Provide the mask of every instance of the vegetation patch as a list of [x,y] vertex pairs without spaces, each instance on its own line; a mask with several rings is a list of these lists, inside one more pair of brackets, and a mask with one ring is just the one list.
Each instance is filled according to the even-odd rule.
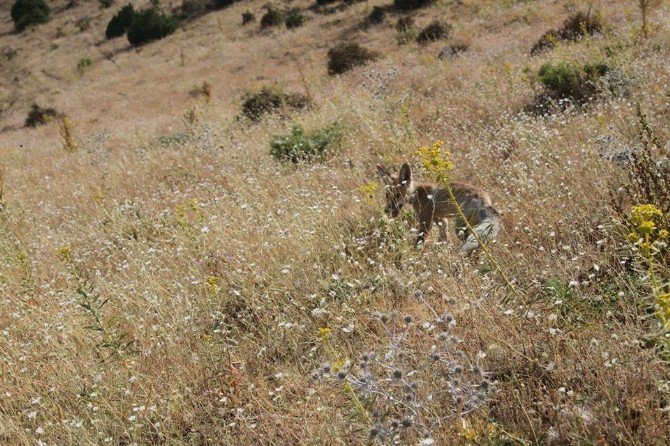
[[270,154],[279,161],[289,161],[293,163],[318,161],[326,158],[339,148],[343,135],[342,127],[339,123],[335,123],[327,127],[308,133],[299,125],[294,126],[290,134],[276,137],[272,140]]
[[15,25],[15,29],[20,32],[31,26],[47,23],[50,19],[51,10],[44,0],[16,0],[11,9],[10,15]]
[[401,11],[408,11],[423,8],[431,5],[435,3],[435,0],[394,0],[394,7]]
[[592,35],[602,30],[602,22],[599,16],[588,13],[578,12],[567,19],[564,23],[561,28],[547,31],[531,49],[531,54],[534,55],[548,49],[554,48],[557,42],[562,41],[576,41],[587,35]]
[[271,6],[267,6],[266,13],[262,16],[260,24],[261,25],[261,29],[265,29],[273,27],[279,26],[284,23],[284,14],[277,9]]
[[127,32],[128,41],[134,46],[139,46],[157,40],[161,39],[173,33],[178,28],[178,21],[172,16],[168,16],[156,8],[152,7],[141,11],[133,18],[131,25]]
[[302,26],[306,23],[307,17],[299,10],[295,9],[288,12],[285,21],[285,26],[289,29],[293,29]]
[[287,93],[277,86],[269,87],[265,86],[256,92],[246,94],[243,99],[242,111],[245,116],[254,121],[259,121],[264,115],[285,110],[298,110],[306,108],[312,103],[308,96],[298,93]]
[[595,98],[598,91],[599,79],[606,74],[610,69],[608,65],[604,63],[587,64],[582,66],[565,62],[561,62],[557,64],[547,63],[543,64],[538,73],[538,78],[545,90],[545,93],[551,98],[557,100],[563,100],[567,99],[582,105]]
[[254,14],[249,11],[245,11],[247,12],[242,13],[242,25],[245,25],[256,21],[256,18]]
[[29,111],[25,121],[25,127],[35,127],[46,124],[58,115],[57,111],[53,108],[43,108],[36,104],[32,104],[30,111]]
[[334,75],[341,74],[346,72],[357,66],[365,65],[368,62],[376,60],[381,57],[381,53],[369,50],[356,43],[340,43],[328,51],[328,75]]
[[439,20],[435,20],[428,25],[418,34],[416,39],[418,43],[425,44],[447,38],[449,34],[452,26]]
[[132,4],[130,3],[122,7],[112,18],[108,24],[105,33],[106,38],[110,39],[122,36],[127,32],[131,25],[136,13]]

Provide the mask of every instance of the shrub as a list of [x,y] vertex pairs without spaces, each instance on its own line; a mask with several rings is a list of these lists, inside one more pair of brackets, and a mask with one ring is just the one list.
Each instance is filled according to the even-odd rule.
[[242,24],[244,25],[254,22],[256,19],[255,15],[249,11],[245,11],[247,12],[242,13]]
[[368,16],[366,22],[369,24],[379,24],[383,22],[386,17],[388,13],[388,8],[381,6],[374,6],[371,12]]
[[261,24],[261,29],[264,29],[281,25],[284,20],[284,16],[282,12],[270,6],[268,6],[265,14],[262,16],[260,24]]
[[401,17],[397,22],[395,26],[395,29],[400,33],[408,32],[414,28],[415,24],[414,18],[410,16],[404,16],[406,17]]
[[451,29],[451,25],[442,22],[438,20],[435,20],[424,28],[418,35],[416,39],[418,43],[423,44],[447,38],[449,33]]
[[606,74],[609,68],[605,63],[589,64],[580,67],[576,65],[564,62],[556,64],[545,63],[540,69],[538,73],[539,80],[543,85],[549,97],[560,100],[563,99],[570,99],[575,101],[579,104],[583,104],[587,102],[595,96],[597,92],[598,82],[602,76]]
[[36,104],[32,104],[31,108],[29,112],[25,121],[25,126],[30,127],[35,127],[47,124],[49,121],[57,116],[56,110],[52,108],[43,108]]
[[299,125],[294,126],[290,134],[276,137],[271,141],[271,155],[278,160],[283,161],[289,161],[295,163],[302,161],[308,162],[325,159],[331,153],[339,147],[342,137],[342,129],[340,124],[335,123],[328,127],[308,133]]
[[544,50],[553,48],[557,42],[562,40],[571,41],[576,41],[586,35],[592,35],[602,30],[602,23],[600,17],[597,15],[586,14],[582,12],[578,12],[568,18],[558,30],[548,30],[531,49],[531,54],[536,54]]
[[305,15],[298,10],[293,10],[288,13],[285,22],[285,24],[288,29],[293,29],[304,25],[307,19]]
[[31,26],[45,23],[49,21],[51,12],[49,7],[44,0],[16,0],[11,9],[11,17],[15,24],[16,30],[20,32]]
[[196,18],[205,14],[214,7],[210,0],[183,0],[178,12],[180,19],[184,20],[188,20]]
[[243,97],[242,111],[245,116],[254,121],[260,120],[262,116],[287,108],[295,110],[306,108],[312,102],[307,96],[297,93],[286,93],[279,87],[264,87],[257,92],[253,93],[248,93]]
[[82,75],[92,64],[92,60],[89,58],[84,58],[80,59],[77,65],[77,71]]
[[106,38],[110,39],[122,36],[127,32],[131,25],[136,13],[132,4],[130,3],[122,7],[112,18],[108,24],[105,33]]
[[412,10],[421,8],[429,6],[435,3],[435,0],[394,0],[394,5],[396,9],[404,11]]
[[178,25],[177,20],[173,17],[169,17],[157,9],[152,7],[139,12],[135,16],[127,32],[127,36],[129,41],[132,45],[137,46],[156,40],[163,38],[171,34],[176,30]]
[[372,51],[365,48],[356,43],[340,43],[328,51],[329,62],[328,63],[328,74],[331,75],[341,74],[357,66],[363,65],[369,61],[373,61],[377,59],[381,56],[378,52]]
[[240,0],[212,0],[211,4],[213,9],[220,9],[228,7],[239,1]]
[[100,4],[103,8],[108,8],[112,6],[114,2],[114,0],[98,0]]

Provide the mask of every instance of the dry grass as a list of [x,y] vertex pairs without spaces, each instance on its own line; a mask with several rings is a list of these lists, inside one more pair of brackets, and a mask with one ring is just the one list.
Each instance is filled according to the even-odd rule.
[[[464,363],[479,365],[497,389],[489,401],[465,417],[446,420],[433,434],[436,444],[665,444],[670,434],[666,397],[656,387],[669,373],[653,350],[638,346],[653,322],[641,307],[650,294],[644,277],[621,264],[609,196],[610,181],[622,176],[617,167],[597,155],[596,137],[607,133],[629,145],[635,142],[635,102],[640,102],[662,142],[668,141],[669,44],[666,7],[653,11],[649,39],[639,39],[639,16],[631,2],[595,2],[608,26],[603,36],[563,45],[534,59],[525,55],[543,32],[559,25],[580,2],[467,1],[442,4],[417,13],[417,25],[422,28],[440,14],[453,25],[452,36],[441,44],[397,46],[392,24],[368,30],[358,27],[373,5],[360,2],[332,15],[313,15],[300,29],[266,31],[240,25],[241,11],[261,12],[262,1],[244,2],[189,23],[167,39],[132,51],[124,39],[104,41],[104,27],[117,8],[98,10],[95,1],[55,14],[51,23],[26,34],[12,35],[7,12],[1,13],[1,46],[18,49],[18,56],[0,66],[0,100],[3,104],[0,163],[4,168],[4,209],[0,211],[0,437],[2,444],[274,444],[367,444],[370,428],[342,387],[309,378],[324,363],[360,355],[390,342],[371,317],[375,311],[414,315],[412,345],[427,354],[437,332],[421,322],[437,323],[427,306],[453,315],[457,324],[448,329],[462,340]],[[413,249],[410,223],[385,221],[380,192],[369,200],[361,187],[373,180],[375,163],[415,162],[416,146],[444,139],[453,154],[456,178],[489,189],[505,223],[502,239],[490,248],[508,273],[527,294],[500,305],[508,292],[479,259],[459,256],[456,241]],[[340,119],[346,130],[342,151],[326,163],[291,167],[277,164],[269,154],[269,140],[292,127],[292,120],[271,116],[256,125],[236,121],[243,91],[276,82],[295,92],[308,87],[317,107],[293,116],[309,131]],[[568,59],[583,62],[604,54],[610,46],[631,84],[628,98],[604,98],[587,108],[539,118],[521,113],[539,88],[527,79],[544,61]],[[326,50],[343,38],[354,38],[385,57],[339,78],[326,76]],[[78,151],[64,152],[56,123],[30,130],[20,127],[32,102],[54,107],[72,118],[78,139]],[[437,60],[440,48],[453,40],[469,42],[468,53],[452,61]],[[211,85],[210,103],[188,93],[205,82]],[[317,337],[323,327],[332,328],[331,351]],[[94,61],[81,77],[75,69],[82,56]],[[75,20],[90,15],[91,28],[78,33]],[[92,311],[81,306],[100,293]],[[53,40],[59,26],[66,35]]]

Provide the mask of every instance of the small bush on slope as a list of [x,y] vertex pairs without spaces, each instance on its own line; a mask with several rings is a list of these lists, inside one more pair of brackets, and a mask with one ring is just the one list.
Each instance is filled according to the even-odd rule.
[[122,7],[112,18],[108,24],[106,30],[105,35],[107,39],[110,39],[122,36],[127,32],[131,25],[134,18],[137,14],[132,4],[130,3]]
[[50,9],[44,0],[16,0],[11,9],[11,17],[15,24],[16,30],[20,32],[31,26],[45,23],[50,20]]
[[299,125],[295,126],[290,134],[276,137],[271,143],[271,149],[270,154],[278,160],[296,163],[303,161],[309,162],[324,159],[340,146],[342,135],[342,129],[340,124],[334,122],[331,126],[308,133]]
[[376,60],[382,55],[378,52],[369,50],[356,43],[340,43],[328,51],[328,74],[331,75],[341,74],[357,66],[363,65],[368,62]]
[[135,46],[139,46],[152,41],[161,39],[171,34],[177,29],[178,25],[177,21],[174,17],[168,16],[154,7],[143,10],[136,14],[128,31],[127,36],[130,43]]
[[599,16],[591,14],[586,14],[582,12],[578,12],[567,19],[559,30],[550,30],[545,33],[533,47],[531,51],[532,56],[544,50],[553,48],[557,42],[562,40],[567,41],[576,41],[587,35],[592,35],[602,30],[602,22]]

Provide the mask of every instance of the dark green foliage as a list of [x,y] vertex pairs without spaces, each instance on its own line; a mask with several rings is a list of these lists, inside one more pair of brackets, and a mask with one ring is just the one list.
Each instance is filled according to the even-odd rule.
[[536,54],[544,50],[553,48],[557,42],[562,40],[567,41],[576,41],[587,35],[592,35],[602,30],[602,21],[598,15],[586,14],[582,12],[578,12],[567,19],[560,29],[547,31],[531,49],[531,54]]
[[285,22],[285,24],[288,29],[293,29],[301,26],[305,24],[307,20],[306,16],[298,10],[293,10],[288,13]]
[[374,6],[371,12],[367,18],[367,23],[372,24],[379,24],[383,22],[386,17],[388,13],[388,8],[383,6]]
[[107,39],[119,37],[125,34],[131,25],[136,13],[132,4],[130,3],[122,7],[112,18],[108,24],[106,30],[105,35]]
[[598,89],[598,82],[602,76],[608,72],[609,68],[606,64],[600,63],[583,65],[583,67],[564,62],[556,64],[546,63],[539,69],[538,77],[550,98],[559,100],[564,99],[570,99],[575,101],[579,104],[584,104],[596,96]]
[[340,43],[328,51],[328,74],[331,75],[341,74],[357,66],[363,65],[369,61],[373,61],[379,58],[381,54],[377,52],[369,50],[356,43]]
[[429,6],[435,3],[435,0],[394,0],[394,5],[396,9],[403,11],[407,11],[421,8]]
[[52,108],[43,108],[36,104],[33,104],[29,112],[25,121],[25,126],[30,127],[36,127],[40,125],[44,125],[57,116],[56,110]]
[[435,20],[425,27],[418,35],[416,39],[418,43],[423,44],[447,38],[451,29],[451,25],[442,22],[438,20]]
[[271,141],[271,155],[281,161],[289,161],[295,163],[303,161],[310,162],[325,159],[340,146],[343,134],[341,125],[336,123],[328,127],[308,133],[299,125],[295,126],[290,134],[276,137]]
[[108,8],[112,6],[114,2],[114,0],[98,0],[100,4],[103,8]]
[[242,24],[244,25],[254,22],[256,19],[255,15],[249,11],[245,11],[247,12],[242,13]]
[[178,12],[179,18],[182,20],[191,20],[201,16],[205,14],[214,7],[213,6],[210,0],[183,0]]
[[324,5],[334,3],[338,1],[339,0],[316,0],[316,4],[319,5]]
[[11,9],[11,17],[15,24],[16,30],[20,32],[31,26],[45,23],[50,20],[50,9],[44,0],[16,0]]
[[137,46],[156,40],[163,38],[173,33],[178,28],[178,21],[173,17],[167,16],[156,8],[152,7],[137,13],[133,20],[131,25],[127,32],[127,36],[129,41],[132,45]]
[[260,24],[261,24],[261,29],[264,29],[281,25],[284,21],[284,14],[280,11],[270,6],[268,6],[265,14],[262,16]]
[[307,96],[297,93],[286,93],[279,87],[264,87],[256,93],[247,93],[243,99],[242,110],[243,114],[253,121],[259,121],[264,115],[287,109],[297,110],[305,108],[310,105],[311,101]]
[[220,9],[228,7],[239,1],[240,0],[212,0],[211,3],[213,9]]

